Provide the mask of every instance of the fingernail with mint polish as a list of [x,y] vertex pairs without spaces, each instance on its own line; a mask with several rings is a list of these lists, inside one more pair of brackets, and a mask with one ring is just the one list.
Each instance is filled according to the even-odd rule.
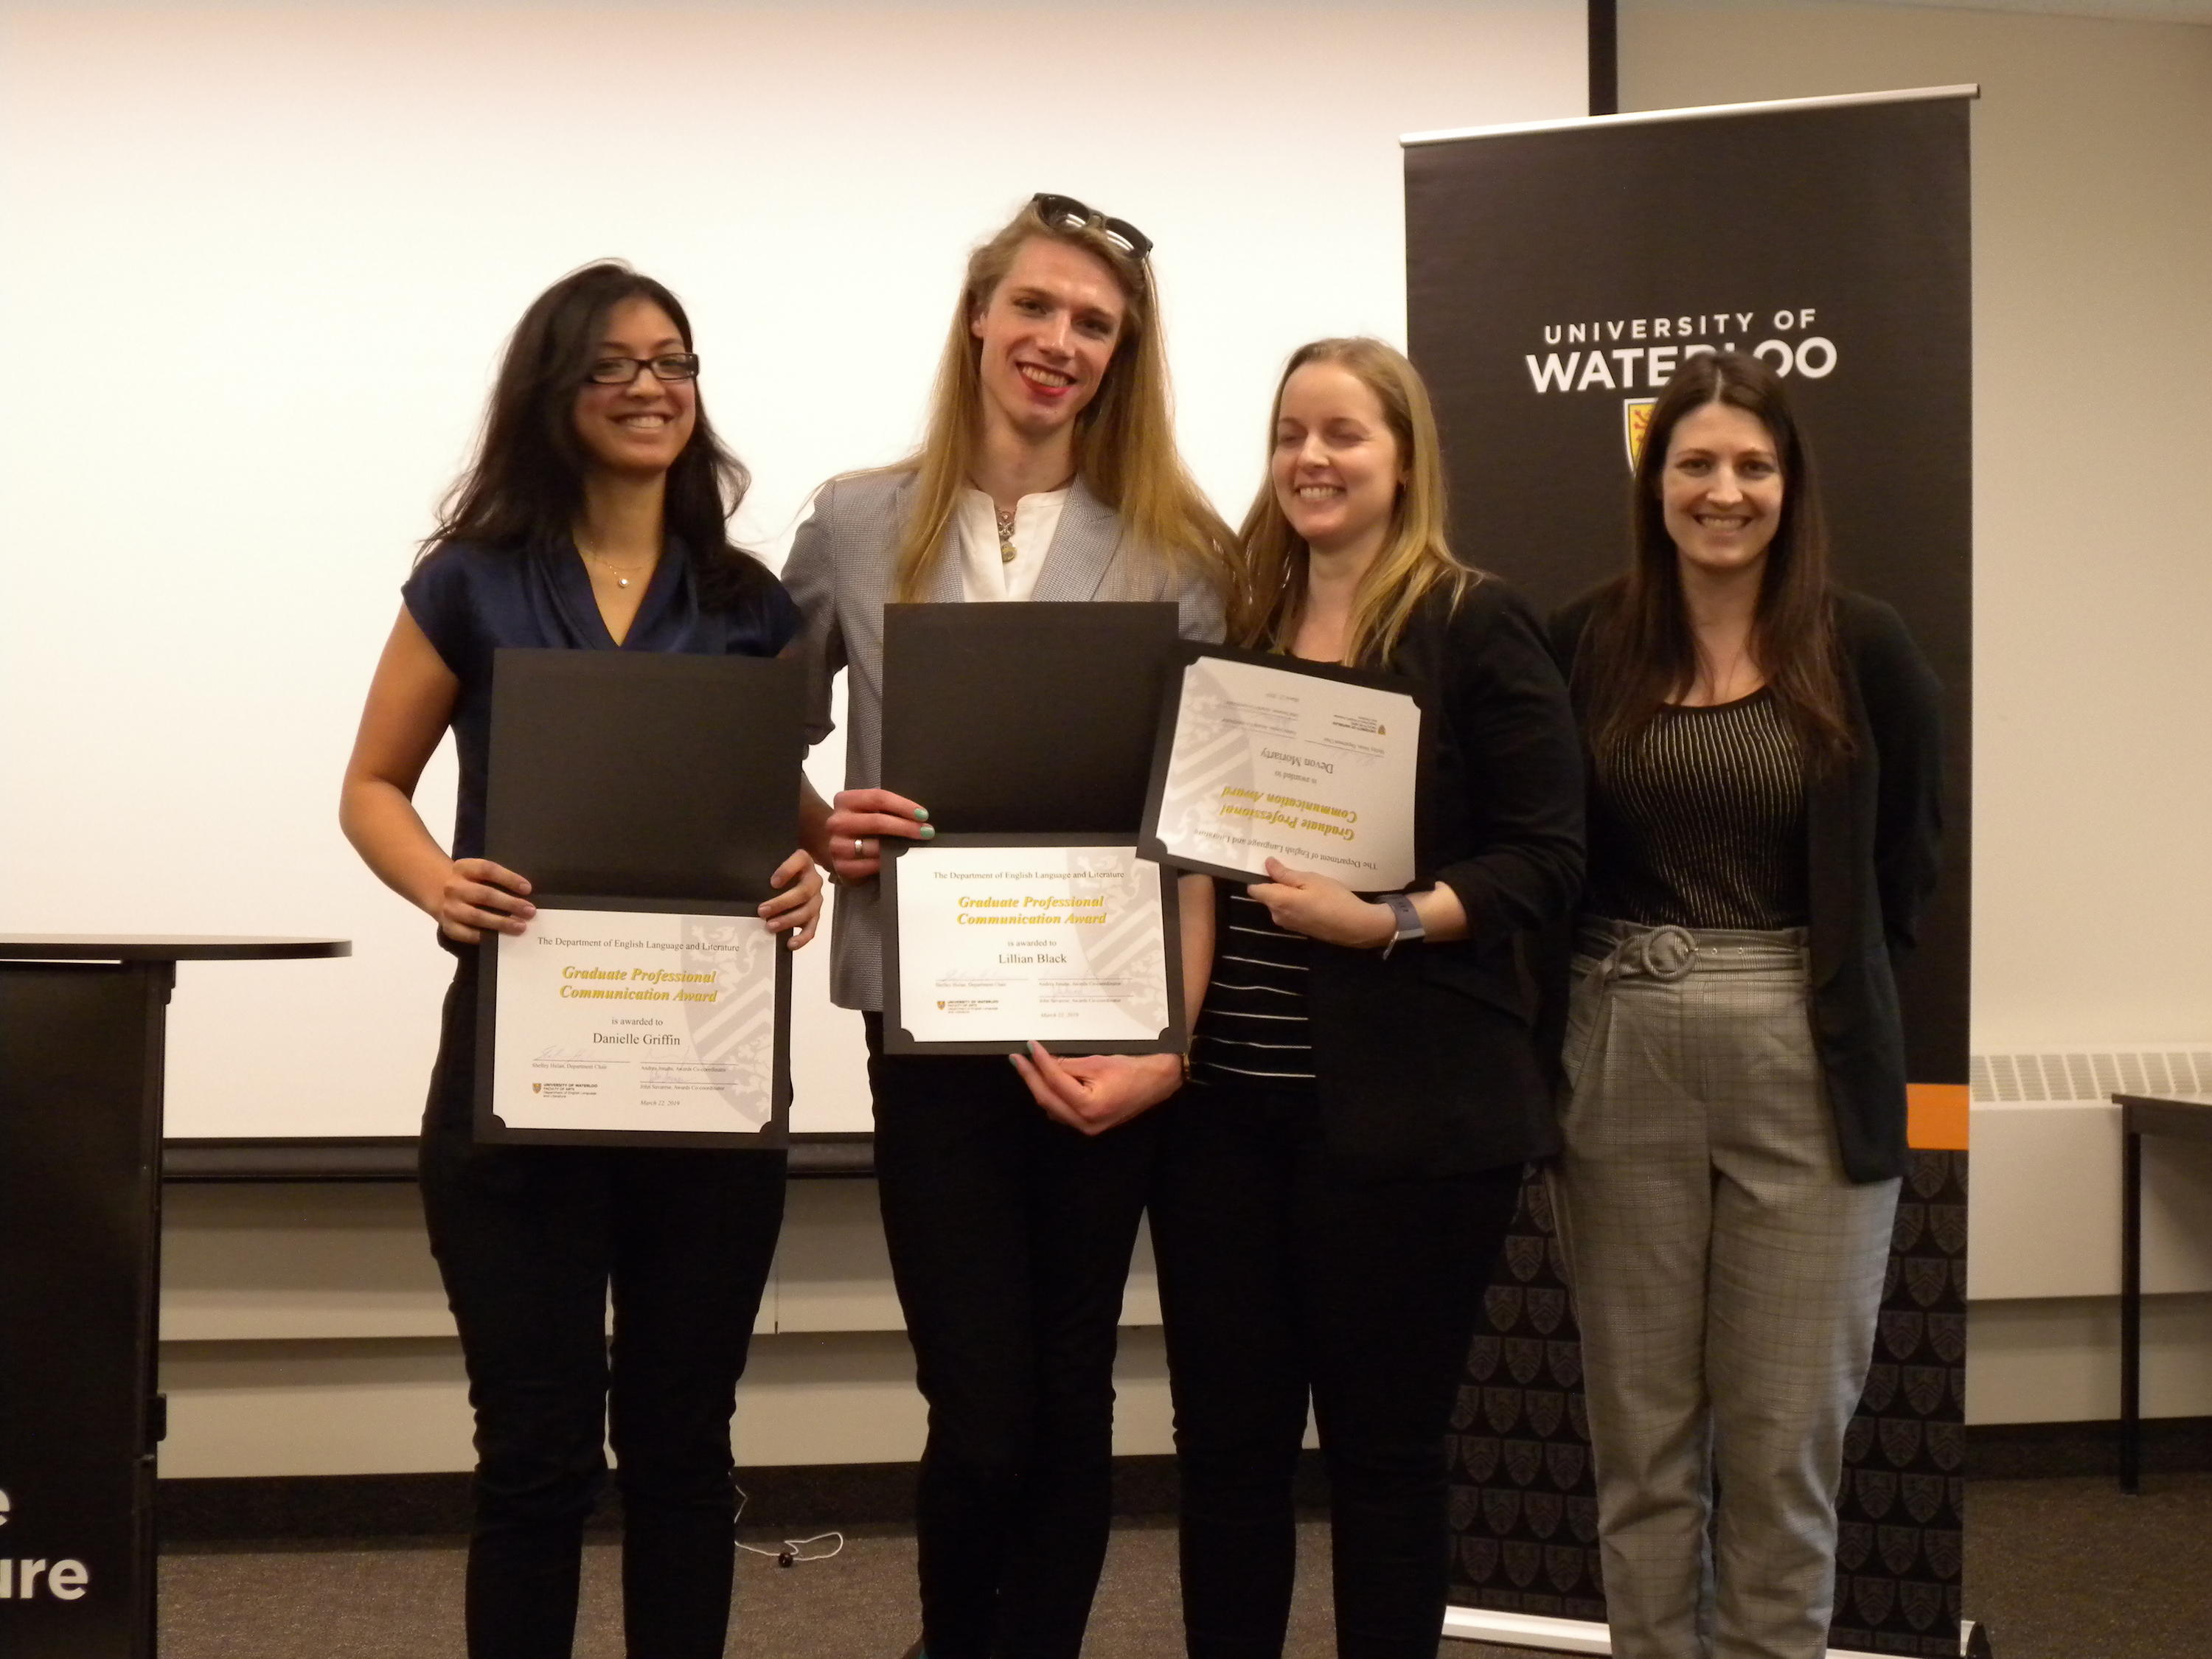
[[915,817],[918,820],[926,822],[929,817],[929,811],[925,808],[917,806],[915,810]]
[[927,840],[933,837],[936,832],[935,829],[933,825],[923,824],[921,833],[921,838]]

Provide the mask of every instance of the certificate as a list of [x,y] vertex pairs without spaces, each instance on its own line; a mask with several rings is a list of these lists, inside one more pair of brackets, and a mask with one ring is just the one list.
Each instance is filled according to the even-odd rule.
[[751,908],[720,910],[650,901],[581,901],[544,900],[524,934],[497,934],[480,988],[477,1140],[782,1146],[790,1092],[778,1034],[788,1011],[788,953]]
[[1131,836],[946,836],[900,848],[884,864],[887,930],[884,1048],[889,1053],[1018,1053],[1034,1038],[1062,1054],[1181,1052],[1185,1036],[1174,874],[1137,852]]
[[1232,880],[1265,879],[1267,859],[1328,875],[1360,893],[1401,890],[1417,877],[1417,806],[1425,690],[1413,680],[1212,647],[1188,647],[1164,710],[1141,846],[1146,855]]

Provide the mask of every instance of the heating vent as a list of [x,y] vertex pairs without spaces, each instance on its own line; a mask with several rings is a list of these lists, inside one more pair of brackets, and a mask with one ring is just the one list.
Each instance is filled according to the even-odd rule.
[[1970,1060],[1971,1097],[1974,1103],[2106,1102],[2113,1093],[2212,1095],[2212,1051],[2193,1045],[2185,1048],[2097,1053],[1975,1054]]

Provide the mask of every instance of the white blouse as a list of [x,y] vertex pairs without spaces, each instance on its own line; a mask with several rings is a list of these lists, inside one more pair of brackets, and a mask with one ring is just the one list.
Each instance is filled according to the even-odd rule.
[[961,562],[963,599],[971,602],[1029,600],[1059,524],[1069,493],[1066,489],[1022,496],[1017,503],[1012,540],[1014,556],[1009,561],[1004,556],[998,532],[995,503],[986,492],[970,488],[961,494],[953,518]]

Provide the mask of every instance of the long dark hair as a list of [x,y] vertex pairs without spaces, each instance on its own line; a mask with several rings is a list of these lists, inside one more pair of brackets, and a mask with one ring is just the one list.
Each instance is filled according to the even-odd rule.
[[1732,351],[1702,353],[1685,360],[1654,405],[1635,471],[1632,494],[1632,550],[1630,568],[1602,590],[1586,646],[1577,653],[1576,678],[1583,690],[1592,747],[1601,754],[1635,741],[1668,702],[1693,684],[1698,666],[1695,642],[1682,592],[1678,554],[1664,523],[1661,483],[1674,429],[1690,412],[1716,402],[1742,410],[1761,422],[1772,441],[1784,487],[1782,508],[1764,567],[1751,637],[1751,651],[1779,706],[1815,766],[1838,763],[1854,748],[1835,634],[1826,528],[1813,459],[1778,375],[1756,356]]
[[[687,350],[694,344],[691,326],[682,304],[665,286],[618,261],[602,261],[582,267],[556,282],[531,303],[508,341],[489,400],[476,457],[441,503],[438,527],[422,543],[422,558],[452,541],[519,550],[564,539],[582,508],[589,459],[574,428],[574,408],[611,311],[627,300],[643,299],[660,307],[674,323]],[[757,589],[766,567],[730,542],[726,526],[750,485],[750,471],[716,438],[701,399],[691,438],[668,471],[664,509],[664,525],[690,552],[702,604],[725,605]]]

